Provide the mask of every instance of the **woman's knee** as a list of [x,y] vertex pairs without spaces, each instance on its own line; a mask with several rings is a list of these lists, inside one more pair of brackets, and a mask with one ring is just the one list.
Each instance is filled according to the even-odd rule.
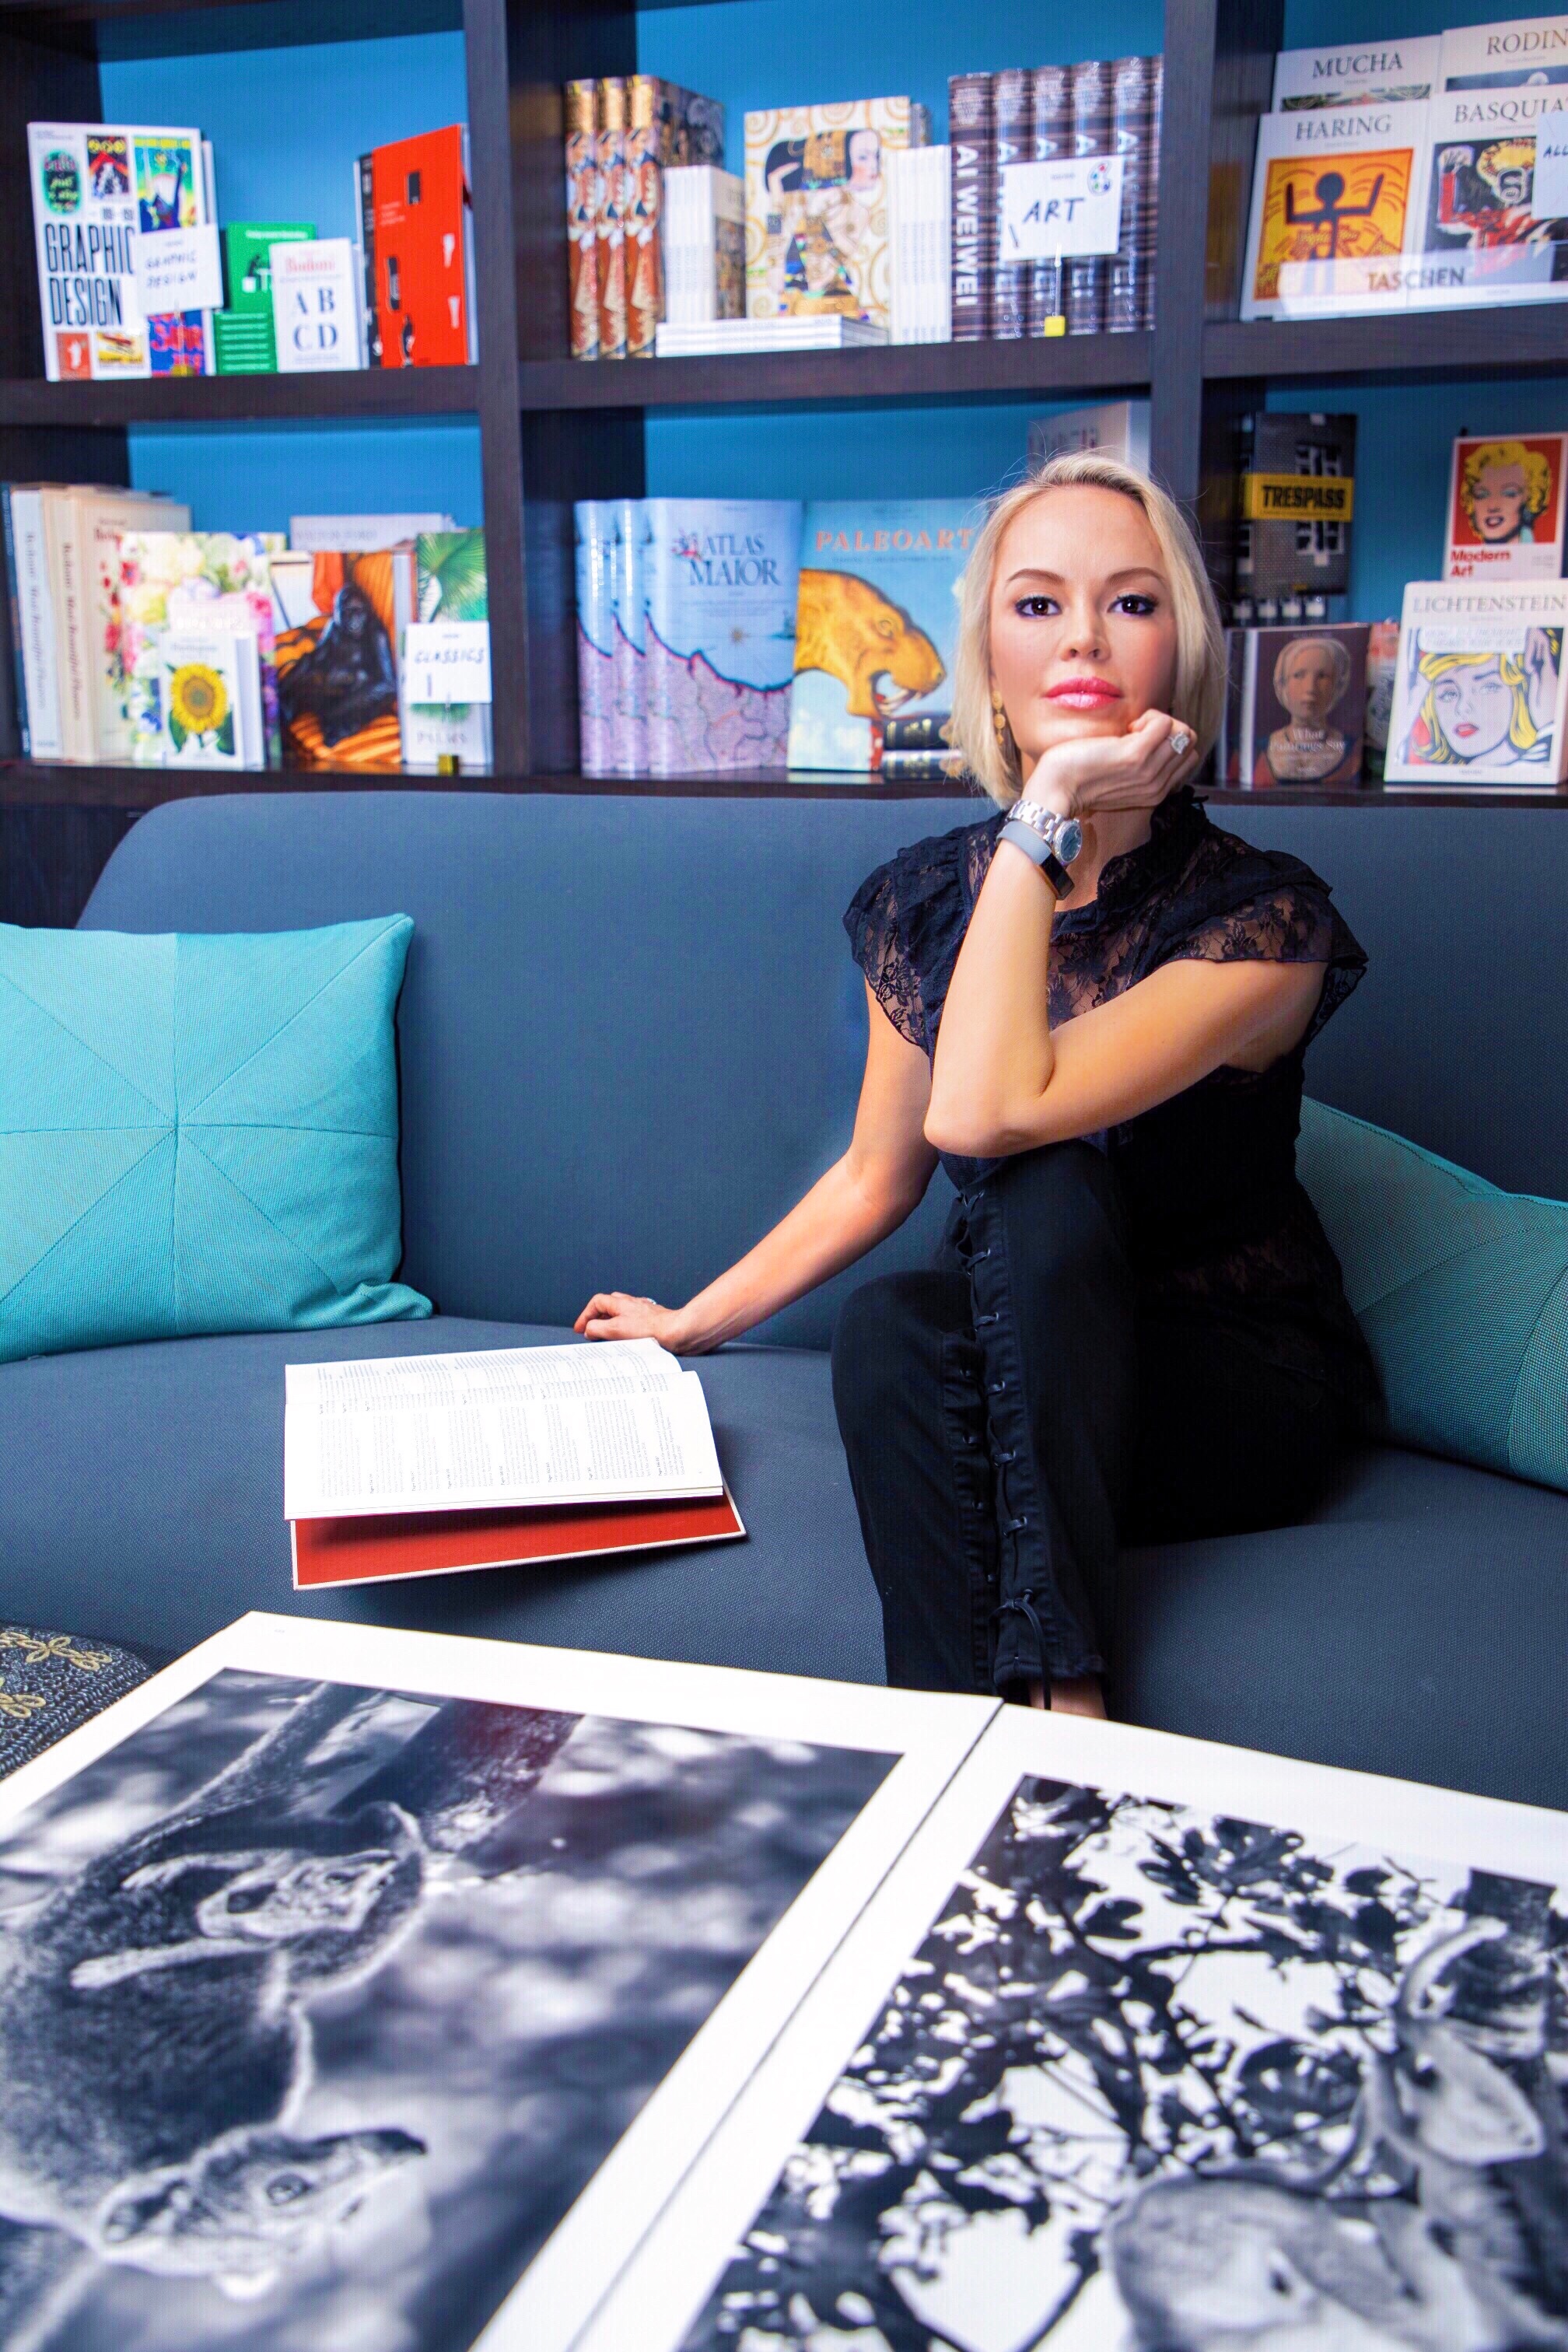
[[841,1425],[879,1414],[886,1399],[907,1391],[912,1371],[940,1343],[942,1318],[936,1312],[939,1288],[952,1290],[951,1278],[918,1272],[880,1276],[858,1286],[841,1307],[831,1343],[832,1387]]

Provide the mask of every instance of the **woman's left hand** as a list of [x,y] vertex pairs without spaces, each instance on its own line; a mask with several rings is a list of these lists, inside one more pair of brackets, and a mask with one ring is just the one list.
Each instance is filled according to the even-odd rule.
[[1026,796],[1041,801],[1064,816],[1089,818],[1100,814],[1153,807],[1197,768],[1197,751],[1192,730],[1164,712],[1146,710],[1120,737],[1078,737],[1055,745],[1040,757],[1025,787]]

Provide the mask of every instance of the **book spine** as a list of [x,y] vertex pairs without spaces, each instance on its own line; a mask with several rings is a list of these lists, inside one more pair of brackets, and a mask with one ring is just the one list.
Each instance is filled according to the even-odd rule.
[[31,757],[37,761],[58,760],[61,752],[58,667],[53,610],[49,590],[47,552],[43,517],[43,493],[35,488],[13,491],[10,503],[15,544]]
[[[1072,103],[1071,68],[1053,65],[1037,68],[1033,76],[1030,159],[1040,162],[1058,160],[1072,153]],[[1027,265],[1026,331],[1031,337],[1046,334],[1047,321],[1064,316],[1063,266],[1059,257],[1036,260]]]
[[[11,660],[8,666],[12,705],[8,724],[4,708],[0,707],[0,745],[9,753],[13,735],[23,757],[31,757],[22,628],[22,606],[12,505],[13,492],[10,485],[0,486],[0,530],[3,533],[6,583],[6,609],[9,630]],[[5,688],[5,677],[0,677],[0,706],[4,703]]]
[[374,233],[374,155],[369,153],[359,157],[356,168],[357,215],[362,268],[362,342],[366,366],[378,367],[384,363],[377,300]]
[[626,259],[626,84],[624,77],[602,79],[598,86],[596,148],[599,184],[597,255],[599,320],[599,356],[603,359],[626,359],[627,352],[627,321]]
[[[1111,136],[1112,69],[1108,60],[1089,60],[1072,68],[1073,154],[1083,157],[1110,153]],[[1103,257],[1079,257],[1068,258],[1063,265],[1063,306],[1068,334],[1097,332],[1102,327],[1106,266]]]
[[1000,249],[1001,174],[1008,166],[1032,159],[1033,76],[1027,68],[1005,69],[994,76],[994,137],[987,212],[988,248],[994,271],[991,323],[993,340],[1019,340],[1027,332],[1028,264],[1005,264]]
[[597,250],[598,175],[595,140],[595,84],[591,80],[577,80],[565,85],[565,172],[568,238],[570,350],[572,358],[590,360],[599,357]]
[[624,231],[626,322],[626,355],[629,358],[652,358],[658,322],[664,314],[663,252],[660,227],[663,206],[663,174],[675,143],[671,86],[649,76],[631,76],[627,87],[628,117],[625,169],[626,209]]
[[682,89],[679,93],[679,111],[682,127],[683,162],[722,168],[725,161],[726,117],[723,102]]
[[1144,231],[1147,256],[1142,276],[1139,327],[1151,330],[1155,322],[1155,289],[1158,245],[1163,82],[1163,58],[1162,53],[1149,59],[1149,131]]
[[579,762],[583,774],[601,777],[614,772],[612,733],[614,619],[611,510],[606,501],[578,501],[574,509],[579,693]]
[[1156,60],[1133,56],[1116,60],[1112,67],[1112,151],[1124,161],[1119,249],[1106,263],[1103,327],[1109,332],[1131,332],[1142,324],[1153,260],[1154,192],[1152,171],[1158,89],[1152,71]]
[[637,776],[646,772],[646,596],[642,562],[643,502],[635,499],[614,501],[614,536],[612,545],[613,656],[612,671],[614,696],[610,740],[611,766],[614,773]]
[[889,341],[904,344],[950,341],[952,323],[950,149],[944,146],[887,151],[884,160],[888,202],[891,291]]
[[670,323],[708,324],[720,316],[716,212],[718,175],[711,167],[678,167],[666,174],[664,219],[665,320]]
[[61,662],[61,726],[63,759],[75,764],[89,760],[87,715],[89,687],[86,640],[86,614],[79,541],[80,516],[77,498],[68,489],[54,509],[55,571],[58,584],[56,612],[63,658]]
[[984,340],[990,326],[990,283],[984,266],[984,216],[993,129],[992,77],[975,73],[949,78],[950,134],[952,144],[952,336],[954,341]]

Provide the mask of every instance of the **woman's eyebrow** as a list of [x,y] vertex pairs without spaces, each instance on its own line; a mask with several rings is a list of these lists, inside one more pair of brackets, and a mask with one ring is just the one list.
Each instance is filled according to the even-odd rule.
[[[1025,566],[1016,568],[1007,575],[1007,583],[1032,579],[1060,585],[1065,576],[1044,567]],[[1151,579],[1164,585],[1163,576],[1155,567],[1133,566],[1107,575],[1102,584],[1109,585],[1136,578]]]

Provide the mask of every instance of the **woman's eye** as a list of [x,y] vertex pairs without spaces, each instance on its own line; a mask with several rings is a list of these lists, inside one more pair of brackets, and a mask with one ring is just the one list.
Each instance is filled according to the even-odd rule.
[[1058,610],[1056,601],[1044,593],[1025,596],[1016,603],[1016,611],[1024,617],[1039,618],[1054,616]]
[[1127,593],[1118,598],[1113,608],[1126,613],[1134,617],[1148,617],[1157,610],[1156,599],[1149,595],[1138,593]]

